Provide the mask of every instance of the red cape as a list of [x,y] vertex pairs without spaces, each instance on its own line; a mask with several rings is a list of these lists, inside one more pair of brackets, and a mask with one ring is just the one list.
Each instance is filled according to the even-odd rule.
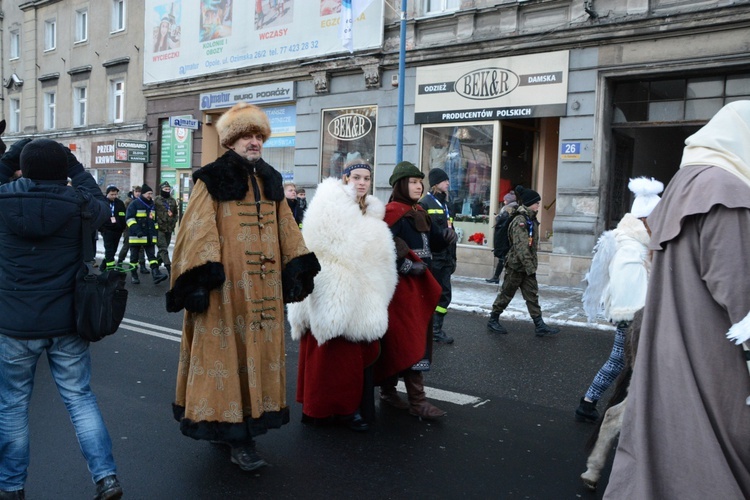
[[[388,330],[381,341],[381,355],[375,365],[374,376],[376,384],[389,377],[409,368],[424,357],[426,352],[428,328],[443,289],[428,270],[421,275],[399,275],[397,287],[388,308],[389,320]],[[413,207],[402,203],[393,202],[386,205],[385,221],[391,226]],[[410,250],[408,258],[413,261],[422,261],[414,252]]]

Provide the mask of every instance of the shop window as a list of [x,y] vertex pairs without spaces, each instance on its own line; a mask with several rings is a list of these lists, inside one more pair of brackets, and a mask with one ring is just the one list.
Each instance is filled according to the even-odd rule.
[[492,179],[493,134],[494,125],[458,125],[446,126],[424,127],[422,131],[422,168],[426,175],[433,168],[442,168],[449,177],[448,207],[461,243],[478,244],[487,245],[491,236],[491,230],[489,210]]
[[347,161],[360,157],[368,161],[375,167],[375,152],[377,121],[377,106],[363,106],[354,108],[329,109],[322,111],[322,135],[320,174],[321,179],[329,177],[340,177]]

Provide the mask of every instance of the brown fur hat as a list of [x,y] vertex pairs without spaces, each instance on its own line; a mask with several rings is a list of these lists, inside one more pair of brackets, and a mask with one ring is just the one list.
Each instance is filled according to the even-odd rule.
[[216,123],[216,127],[219,135],[221,145],[227,148],[240,138],[250,133],[260,133],[263,137],[264,142],[271,136],[271,128],[268,118],[261,108],[245,102],[239,102],[223,114]]

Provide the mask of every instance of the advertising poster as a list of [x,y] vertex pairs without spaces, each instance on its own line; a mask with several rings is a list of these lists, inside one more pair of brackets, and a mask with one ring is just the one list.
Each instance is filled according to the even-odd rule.
[[[148,84],[192,77],[246,67],[325,56],[332,54],[349,53],[348,40],[343,40],[340,28],[342,17],[341,0],[146,0],[145,17],[145,36],[144,83]],[[383,0],[364,0],[364,10],[351,22],[351,41],[354,51],[381,47],[383,42]]]

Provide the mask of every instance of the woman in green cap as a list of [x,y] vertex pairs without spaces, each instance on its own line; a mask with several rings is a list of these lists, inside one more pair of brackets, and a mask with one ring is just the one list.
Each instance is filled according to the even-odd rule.
[[[385,220],[394,236],[399,279],[394,296],[389,305],[389,328],[382,341],[387,346],[377,363],[375,377],[381,387],[380,399],[391,406],[401,409],[408,409],[411,415],[430,420],[444,416],[446,412],[426,401],[422,372],[430,368],[432,345],[431,320],[442,289],[429,271],[432,252],[444,249],[457,238],[452,228],[444,232],[432,224],[428,215],[418,202],[423,193],[422,180],[425,176],[414,164],[405,161],[396,165],[389,181],[393,191],[386,209]],[[403,377],[408,397],[408,403],[402,400],[396,392],[396,384],[399,376]]]

